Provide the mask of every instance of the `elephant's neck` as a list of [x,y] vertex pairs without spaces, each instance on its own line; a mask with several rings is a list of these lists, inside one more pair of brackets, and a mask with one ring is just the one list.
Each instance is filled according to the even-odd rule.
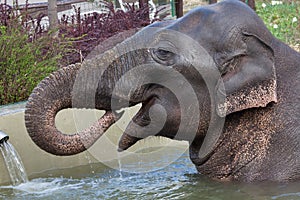
[[232,179],[239,180],[248,179],[245,181],[260,179],[259,175],[260,167],[264,167],[263,163],[267,155],[271,137],[274,134],[272,130],[276,130],[272,121],[272,118],[267,115],[272,115],[272,104],[266,108],[256,108],[231,114],[226,117],[223,134],[220,139],[220,142],[217,147],[210,156],[204,163],[195,163],[197,168],[200,173],[205,174],[213,178],[222,179]]
[[274,52],[275,56],[276,80],[277,78],[277,94],[279,103],[284,104],[286,103],[287,97],[291,102],[293,98],[294,99],[298,98],[299,87],[300,67],[300,53],[291,48],[287,45],[278,41]]
[[286,81],[286,77],[290,77],[288,78],[290,79],[298,74],[295,72],[298,72],[300,67],[300,53],[296,51],[287,45],[279,41],[275,41],[273,47],[274,51],[275,61],[276,73],[278,81]]

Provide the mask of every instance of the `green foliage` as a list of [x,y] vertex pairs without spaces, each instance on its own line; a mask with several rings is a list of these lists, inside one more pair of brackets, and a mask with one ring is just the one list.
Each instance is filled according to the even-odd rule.
[[149,18],[148,7],[144,7],[137,9],[133,6],[128,6],[128,12],[116,11],[112,3],[106,3],[106,7],[109,9],[109,13],[104,13],[100,14],[95,12],[91,14],[82,16],[79,7],[75,9],[77,15],[71,16],[64,16],[60,21],[60,26],[55,30],[48,31],[42,24],[42,19],[45,15],[41,13],[34,17],[30,16],[26,11],[26,6],[24,12],[19,15],[13,7],[0,3],[0,94],[0,105],[10,103],[26,100],[35,86],[45,77],[59,66],[66,66],[73,63],[80,62],[86,56],[99,44],[106,39],[122,31],[145,26],[152,22]]
[[272,33],[276,37],[282,41],[291,45],[295,45],[300,43],[300,2],[297,0],[287,0],[283,1],[257,1],[256,6],[258,15],[262,18],[268,28]]
[[56,50],[58,45],[55,42],[51,37],[47,35],[38,39],[29,42],[29,35],[20,28],[12,28],[5,26],[0,26],[0,101],[0,105],[10,103],[21,101],[27,99],[35,86],[46,76],[51,72],[57,69],[57,64],[61,54]]

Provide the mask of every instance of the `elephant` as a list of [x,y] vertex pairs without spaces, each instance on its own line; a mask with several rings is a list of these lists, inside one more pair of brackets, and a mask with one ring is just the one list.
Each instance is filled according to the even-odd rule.
[[[72,155],[86,150],[123,114],[117,110],[142,103],[141,108],[129,123],[118,144],[118,151],[125,151],[139,141],[150,136],[161,136],[176,140],[184,140],[189,142],[189,155],[198,172],[215,180],[251,182],[258,181],[273,181],[280,182],[300,180],[300,137],[299,76],[300,54],[273,36],[255,12],[245,4],[235,0],[224,0],[219,3],[195,8],[182,17],[175,20],[156,22],[136,32],[116,46],[126,47],[133,44],[139,47],[127,50],[112,58],[113,50],[101,51],[95,59],[90,60],[85,68],[79,65],[63,68],[46,78],[34,89],[27,102],[25,113],[25,121],[28,133],[34,142],[44,150],[56,155]],[[69,135],[62,134],[55,126],[54,118],[58,111],[71,107],[104,109],[107,113],[93,125],[82,132]],[[74,87],[77,83],[77,88],[84,88],[74,92]],[[218,137],[213,136],[215,132],[220,132]],[[89,92],[94,92],[92,96],[87,98]],[[187,85],[181,80],[188,80]],[[195,93],[186,93],[191,90]]]

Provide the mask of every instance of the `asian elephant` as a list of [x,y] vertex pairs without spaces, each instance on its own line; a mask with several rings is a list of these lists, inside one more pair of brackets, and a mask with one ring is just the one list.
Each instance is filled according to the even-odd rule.
[[[44,150],[57,155],[72,155],[83,151],[95,142],[120,116],[116,110],[142,103],[142,107],[134,117],[121,137],[119,144],[119,151],[126,150],[140,140],[151,135],[161,136],[179,140],[187,140],[190,145],[189,150],[190,158],[200,173],[219,180],[256,181],[287,181],[300,179],[300,70],[300,54],[272,36],[262,21],[253,10],[243,3],[233,0],[224,0],[219,3],[196,8],[177,20],[157,22],[144,28],[118,45],[125,47],[135,44],[140,48],[126,50],[114,59],[110,58],[110,50],[87,62],[88,67],[67,67],[53,73],[36,87],[29,98],[25,113],[25,121],[28,132],[33,141]],[[85,107],[106,110],[106,114],[91,127],[80,133],[65,135],[55,128],[54,118],[57,112],[69,107]],[[204,156],[199,156],[209,131],[220,131],[220,135]],[[79,73],[84,74],[85,70],[99,70],[99,73],[93,73],[77,78]],[[84,89],[73,92],[77,79],[80,79],[78,86]],[[87,97],[90,91],[95,91],[92,98]],[[114,91],[118,85],[126,89]],[[146,40],[140,49],[141,38]],[[195,92],[194,96],[186,92],[191,90]],[[188,80],[188,84],[184,84],[181,79]],[[189,124],[182,129],[181,123]],[[195,132],[187,127],[196,127]],[[185,99],[189,106],[184,106]],[[124,75],[133,71],[132,75]],[[215,128],[222,123],[220,129]],[[172,75],[172,70],[178,72]],[[172,83],[169,88],[167,82]],[[178,129],[183,130],[178,134]]]

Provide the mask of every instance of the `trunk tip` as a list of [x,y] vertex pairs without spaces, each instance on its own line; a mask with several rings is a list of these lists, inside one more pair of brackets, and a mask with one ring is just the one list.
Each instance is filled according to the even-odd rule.
[[119,147],[118,147],[117,151],[120,152],[122,152],[126,150],[127,149],[123,149]]
[[118,146],[118,152],[121,152],[126,150],[132,146],[138,141],[142,139],[143,138],[138,138],[130,135],[126,133],[123,133],[123,134],[120,139]]

